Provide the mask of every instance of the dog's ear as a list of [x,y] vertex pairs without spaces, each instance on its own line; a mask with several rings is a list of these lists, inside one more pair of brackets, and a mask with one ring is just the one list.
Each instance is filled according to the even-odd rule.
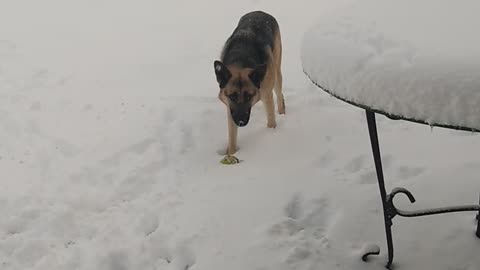
[[261,65],[259,65],[253,70],[248,75],[250,79],[257,88],[260,88],[260,85],[266,73],[267,67],[266,63]]
[[228,69],[223,63],[219,61],[215,61],[214,64],[214,68],[217,80],[217,81],[219,84],[220,88],[224,88],[228,82],[232,75]]

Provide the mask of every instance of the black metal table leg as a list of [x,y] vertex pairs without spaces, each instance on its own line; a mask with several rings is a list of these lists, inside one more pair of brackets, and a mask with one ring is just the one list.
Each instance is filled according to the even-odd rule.
[[[477,215],[477,224],[476,235],[479,239],[480,237],[480,209]],[[480,195],[479,197],[479,205],[480,203]]]
[[[448,207],[411,211],[402,210],[395,207],[394,202],[394,198],[397,194],[401,193],[407,196],[411,203],[415,203],[415,199],[411,192],[403,188],[394,188],[391,193],[387,194],[385,186],[381,157],[379,146],[375,115],[373,111],[366,110],[366,115],[370,139],[371,143],[378,183],[379,189],[382,201],[388,253],[388,260],[386,266],[387,269],[391,269],[394,255],[392,232],[391,228],[393,224],[393,218],[397,215],[405,217],[416,217],[454,212],[469,211],[475,211],[479,212],[477,224],[476,236],[480,238],[480,203],[477,205],[469,205]],[[370,255],[379,255],[380,253],[378,248],[374,249],[375,250],[368,251],[362,256],[362,260],[366,261]]]
[[[393,217],[389,211],[388,202],[384,179],[381,157],[379,146],[377,129],[376,126],[375,113],[371,111],[366,110],[367,121],[370,138],[378,182],[382,202],[386,234],[387,245],[388,249],[388,261],[386,265],[386,268],[390,269],[392,264],[394,255],[392,234],[391,230],[392,222]],[[364,257],[363,259],[365,260],[368,258]]]

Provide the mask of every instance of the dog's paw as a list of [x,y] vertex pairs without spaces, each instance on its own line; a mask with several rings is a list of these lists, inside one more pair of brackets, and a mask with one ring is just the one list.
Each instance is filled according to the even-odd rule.
[[270,128],[276,128],[277,125],[276,122],[269,122],[271,123],[267,123],[267,127]]

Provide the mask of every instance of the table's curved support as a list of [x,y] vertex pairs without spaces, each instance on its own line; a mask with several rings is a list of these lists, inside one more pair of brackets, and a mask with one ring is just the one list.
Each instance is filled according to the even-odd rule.
[[[480,239],[480,205],[471,205],[437,208],[423,210],[409,211],[398,209],[394,204],[394,197],[398,194],[402,194],[406,195],[411,203],[416,202],[415,198],[411,192],[404,188],[396,188],[392,190],[390,194],[386,193],[385,185],[380,152],[376,124],[375,115],[374,111],[366,110],[367,121],[374,160],[382,202],[384,217],[388,254],[388,260],[386,266],[387,269],[391,269],[394,255],[392,232],[391,228],[393,224],[393,218],[397,215],[405,217],[416,217],[454,212],[467,211],[478,211],[477,220],[478,218],[476,234]],[[362,256],[362,260],[366,261],[370,255],[379,255],[380,253],[379,248],[374,248],[376,249],[369,250]]]
[[480,211],[480,205],[470,205],[458,206],[438,208],[434,208],[422,210],[418,210],[410,211],[398,209],[393,202],[394,196],[399,193],[405,193],[409,198],[411,203],[415,202],[413,195],[407,190],[403,188],[395,188],[387,197],[390,203],[393,208],[392,212],[393,211],[400,216],[407,217],[417,217],[431,215],[447,213],[467,211]]

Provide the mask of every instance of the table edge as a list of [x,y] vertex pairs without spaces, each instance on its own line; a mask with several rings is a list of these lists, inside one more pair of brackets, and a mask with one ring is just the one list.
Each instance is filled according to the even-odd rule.
[[428,123],[425,121],[412,118],[409,118],[389,113],[360,104],[353,102],[334,94],[328,89],[317,83],[304,69],[303,72],[313,84],[327,93],[336,98],[344,102],[359,108],[383,115],[393,120],[401,120],[427,125],[433,127],[438,127],[456,130],[475,132],[480,132],[480,130],[478,129],[460,126],[449,125],[436,123]]

